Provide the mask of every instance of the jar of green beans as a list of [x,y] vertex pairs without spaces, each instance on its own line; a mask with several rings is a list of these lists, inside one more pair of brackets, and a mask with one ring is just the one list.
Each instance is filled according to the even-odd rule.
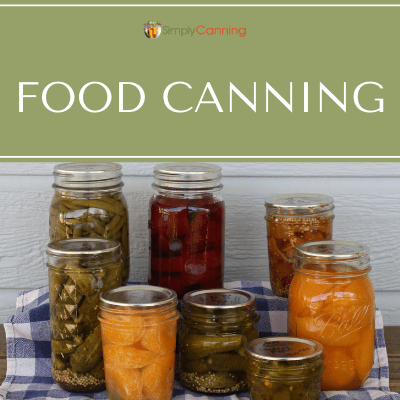
[[125,286],[129,277],[130,264],[129,243],[129,222],[127,204],[122,193],[122,180],[121,165],[116,163],[65,163],[54,166],[54,182],[53,187],[55,192],[50,209],[50,241],[74,238],[100,238],[117,240],[121,245],[122,256],[121,283]]

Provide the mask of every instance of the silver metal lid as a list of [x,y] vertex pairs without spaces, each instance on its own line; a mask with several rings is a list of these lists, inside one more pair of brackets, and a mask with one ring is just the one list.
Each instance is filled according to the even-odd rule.
[[106,308],[126,308],[149,309],[168,306],[172,306],[177,304],[177,294],[172,290],[160,287],[147,285],[134,285],[132,286],[128,286],[122,287],[101,293],[100,298],[100,305]]
[[97,163],[93,162],[79,162],[75,163],[65,163],[54,166],[54,183],[55,187],[78,189],[106,188],[122,184],[122,166],[117,163],[111,163],[101,162]]
[[220,184],[221,174],[221,167],[213,164],[190,162],[178,162],[174,163],[166,163],[155,165],[154,170],[155,179],[152,187],[158,188],[173,189],[177,190],[182,189],[221,189],[222,185]]
[[254,340],[246,345],[246,354],[257,359],[268,361],[284,361],[286,362],[310,359],[320,357],[323,351],[323,348],[321,344],[315,341],[292,337],[270,337],[266,338],[262,338]]
[[296,257],[310,259],[337,260],[350,260],[368,256],[369,252],[369,247],[357,242],[345,241],[328,240],[324,241],[303,242],[296,246]]
[[185,294],[183,298],[183,306],[186,307],[188,306],[205,309],[223,309],[223,310],[247,308],[255,306],[255,294],[246,291],[233,289],[209,289],[207,290],[197,290]]
[[121,247],[120,243],[114,240],[95,238],[78,238],[74,239],[67,239],[50,242],[47,247],[47,254],[50,256],[62,256],[66,257],[83,256],[89,256],[108,255],[111,257],[117,257],[121,255]]
[[335,208],[333,204],[334,200],[331,196],[318,194],[310,194],[296,193],[294,194],[289,194],[273,196],[266,199],[265,204],[267,216],[270,215],[287,215],[310,214],[317,214],[331,211]]

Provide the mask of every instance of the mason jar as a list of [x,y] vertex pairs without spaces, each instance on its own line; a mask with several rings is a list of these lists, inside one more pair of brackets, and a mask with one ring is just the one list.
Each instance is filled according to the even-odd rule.
[[325,240],[332,239],[333,212],[334,206],[332,197],[326,195],[314,194],[289,194],[285,195],[279,195],[268,198],[265,203],[266,211],[268,248],[270,281],[272,289],[275,295],[281,297],[288,297],[290,285],[294,274],[295,256],[295,246],[299,243],[318,240]]
[[174,380],[175,351],[178,313],[176,293],[168,289],[151,286],[137,285],[110,290],[101,294],[100,315],[106,385],[109,400],[171,400]]
[[368,247],[355,242],[337,241],[318,241],[299,244],[296,248],[296,268],[289,295],[289,335],[317,341],[323,345],[325,357],[325,371],[322,377],[322,390],[351,390],[359,388],[369,376],[373,364],[374,356],[375,313],[374,290],[368,274],[371,269]]
[[129,222],[127,204],[122,193],[122,180],[121,165],[116,163],[65,163],[54,166],[54,186],[55,194],[51,203],[49,225],[50,241],[74,238],[102,238],[116,240],[121,244],[122,258],[122,285],[126,284],[129,277],[130,264],[129,241]]
[[202,163],[167,163],[154,166],[155,179],[153,185],[155,192],[150,201],[149,210],[150,250],[149,284],[174,289],[180,299],[187,292],[198,289],[219,288],[223,286],[224,258],[224,230],[225,220],[224,216],[225,206],[220,193],[222,186],[220,182],[221,178],[221,168],[215,165]]
[[75,392],[88,392],[105,390],[105,383],[101,342],[100,325],[97,317],[99,298],[102,291],[106,291],[120,286],[121,278],[121,257],[120,244],[116,241],[101,239],[84,238],[55,241],[51,242],[47,248],[49,276],[49,295],[50,319],[52,376],[54,380],[62,389]]
[[256,310],[255,295],[242,290],[226,289],[211,289],[190,292],[185,295],[182,302],[182,327],[179,337],[179,371],[181,383],[189,389],[198,392],[208,394],[227,394],[241,392],[247,388],[247,381],[245,367],[245,344],[259,337],[259,332],[255,325],[259,319],[259,314]]
[[290,337],[270,337],[255,340],[249,343],[246,348],[246,366],[250,396],[251,400],[272,399],[299,400],[319,400],[321,385],[321,377],[324,369],[323,362],[324,357],[322,353],[323,349],[321,344],[314,341]]

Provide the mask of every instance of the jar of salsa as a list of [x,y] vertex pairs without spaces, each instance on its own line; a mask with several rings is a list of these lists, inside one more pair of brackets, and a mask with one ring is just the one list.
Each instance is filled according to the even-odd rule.
[[317,341],[323,345],[325,358],[325,371],[322,377],[322,390],[351,390],[359,388],[369,376],[374,361],[375,307],[373,286],[368,274],[371,269],[369,262],[369,248],[356,242],[334,241],[318,241],[299,244],[296,248],[296,268],[289,295],[289,335]]
[[323,362],[324,357],[322,353],[323,349],[321,344],[314,341],[290,337],[268,338],[255,339],[246,346],[246,366],[250,396],[253,400],[271,400],[275,399],[294,400],[319,400],[321,384],[321,377],[324,369]]
[[156,165],[154,169],[155,179],[153,186],[155,193],[150,200],[149,211],[150,251],[149,284],[169,288],[175,291],[180,299],[187,292],[198,289],[221,288],[223,283],[224,259],[224,215],[225,205],[220,193],[222,187],[220,183],[221,177],[221,168],[215,165],[202,163],[168,163]]
[[288,297],[290,285],[294,274],[295,256],[295,246],[303,242],[332,239],[333,212],[334,206],[332,197],[326,195],[314,194],[289,194],[285,195],[279,195],[268,198],[265,203],[266,211],[267,231],[269,262],[270,283],[275,296]]
[[117,163],[80,163],[67,163],[56,165],[54,169],[54,182],[53,186],[55,193],[50,206],[49,231],[51,241],[55,240],[75,238],[102,238],[116,240],[121,244],[122,257],[121,280],[123,286],[128,282],[130,267],[129,238],[129,219],[126,201],[122,192],[123,184],[122,180],[121,165]]
[[168,289],[142,285],[117,288],[101,294],[100,301],[100,318],[104,360],[105,380],[109,400],[170,400],[172,396],[174,376],[176,338],[178,314],[176,293]]
[[218,289],[192,291],[185,295],[182,302],[182,327],[179,337],[180,382],[191,390],[202,393],[211,394],[226,394],[240,392],[248,388],[245,367],[245,344],[259,337],[259,332],[255,325],[260,318],[256,308],[255,295],[242,290]]

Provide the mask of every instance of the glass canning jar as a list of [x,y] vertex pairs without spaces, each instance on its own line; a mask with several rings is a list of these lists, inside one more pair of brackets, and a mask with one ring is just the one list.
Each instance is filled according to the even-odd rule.
[[245,390],[247,386],[244,352],[246,343],[259,337],[259,331],[255,326],[259,319],[259,315],[256,309],[255,295],[246,291],[230,289],[211,289],[194,291],[186,294],[182,302],[182,327],[179,337],[179,357],[180,363],[179,370],[181,383],[191,390],[203,393],[214,394],[224,394],[235,393]]
[[266,211],[267,231],[269,262],[269,270],[271,287],[275,295],[282,297],[288,297],[289,289],[294,274],[295,256],[295,246],[299,243],[318,240],[325,240],[332,239],[333,212],[334,206],[332,197],[318,194],[288,194],[284,195],[279,195],[268,198],[265,203]]
[[150,200],[149,211],[150,249],[149,283],[158,286],[166,287],[174,290],[180,299],[187,292],[198,289],[219,288],[223,286],[224,258],[224,217],[225,205],[220,193],[221,168],[215,165],[202,163],[168,163],[156,165],[154,169],[155,179],[153,186],[155,193]]
[[368,377],[373,364],[374,354],[375,314],[374,289],[368,274],[370,270],[368,247],[355,242],[335,241],[318,241],[299,244],[296,248],[296,268],[289,295],[289,335],[318,341],[324,346],[325,362],[325,371],[322,377],[322,390],[351,390],[359,388]]
[[54,166],[54,182],[53,186],[55,193],[50,207],[49,232],[51,241],[55,240],[86,237],[93,238],[101,238],[117,240],[121,244],[122,258],[122,285],[126,284],[129,277],[130,264],[129,243],[129,222],[127,204],[122,193],[122,180],[121,165],[116,163],[65,163]]
[[101,294],[100,315],[106,385],[109,400],[171,400],[173,388],[177,323],[178,318],[176,293],[168,289],[151,286],[137,285],[119,288]]
[[104,390],[105,386],[100,329],[97,317],[100,292],[120,286],[121,278],[121,259],[120,244],[116,241],[101,239],[84,238],[55,241],[50,243],[47,248],[49,275],[49,293],[52,373],[54,379],[62,389],[77,392],[87,392]]
[[321,377],[324,369],[323,362],[322,345],[314,341],[288,337],[277,337],[275,338],[263,338],[255,340],[248,344],[246,348],[246,369],[251,400],[319,400],[321,384]]

